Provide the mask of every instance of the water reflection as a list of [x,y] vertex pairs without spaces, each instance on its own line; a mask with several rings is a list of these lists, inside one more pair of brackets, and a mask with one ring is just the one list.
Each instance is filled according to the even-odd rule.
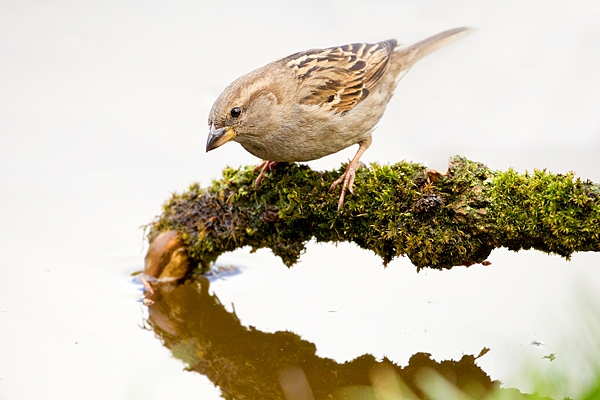
[[209,293],[210,282],[205,276],[199,276],[181,283],[173,282],[152,282],[152,293],[146,292],[149,315],[147,322],[174,356],[184,362],[189,370],[203,374],[221,389],[224,399],[376,399],[378,390],[390,391],[394,386],[399,395],[392,398],[423,398],[422,371],[433,371],[475,399],[485,398],[491,391],[499,386],[499,381],[494,381],[474,362],[488,350],[486,348],[479,356],[465,355],[458,361],[449,360],[440,362],[434,361],[428,353],[417,353],[412,356],[407,366],[402,367],[385,358],[378,362],[373,355],[366,354],[348,362],[340,363],[328,358],[319,357],[316,353],[316,345],[289,331],[270,333],[260,331],[251,326],[244,326],[234,312],[227,311],[216,295]]

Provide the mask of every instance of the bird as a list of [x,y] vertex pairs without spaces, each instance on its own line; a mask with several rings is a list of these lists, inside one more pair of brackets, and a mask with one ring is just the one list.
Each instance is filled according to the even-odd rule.
[[208,119],[209,132],[206,144],[206,153],[230,141],[238,142],[245,150],[264,161],[256,167],[255,172],[260,172],[255,182],[257,190],[262,179],[278,162],[307,162],[335,153],[358,143],[359,148],[341,176],[331,184],[330,191],[341,184],[341,193],[338,202],[338,214],[343,206],[346,192],[352,193],[357,168],[361,165],[360,159],[372,142],[372,132],[383,115],[399,81],[416,62],[438,49],[470,33],[471,28],[461,27],[444,31],[408,46],[398,45],[395,39],[374,43],[357,43],[299,52],[274,61],[234,80],[218,97],[211,108]]

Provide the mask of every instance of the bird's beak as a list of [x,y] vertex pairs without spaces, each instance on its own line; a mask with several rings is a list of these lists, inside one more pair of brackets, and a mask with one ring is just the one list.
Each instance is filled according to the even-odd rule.
[[214,123],[213,123],[210,128],[208,137],[206,145],[206,152],[210,151],[219,147],[229,141],[236,136],[235,131],[230,127],[225,127],[216,129]]

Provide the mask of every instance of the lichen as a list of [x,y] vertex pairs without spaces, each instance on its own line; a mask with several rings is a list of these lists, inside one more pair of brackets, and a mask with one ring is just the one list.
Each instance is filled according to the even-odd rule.
[[298,164],[282,164],[267,175],[257,190],[254,184],[256,176],[252,167],[226,168],[221,179],[204,188],[196,183],[166,202],[162,215],[151,225],[150,240],[162,231],[175,230],[180,233],[194,263],[204,270],[222,253],[246,246],[256,249],[269,248],[288,266],[293,265],[305,250],[305,244],[313,238],[318,242],[352,242],[379,255],[385,265],[398,256],[407,256],[417,268],[429,267],[440,269],[483,262],[494,248],[505,247],[515,251],[531,248],[569,258],[576,251],[600,251],[600,185],[582,180],[572,174],[552,174],[543,169],[527,173],[492,171],[484,165],[459,156],[453,156],[446,174],[428,170],[424,165],[404,161],[393,165],[373,164],[357,171],[353,195],[348,195],[341,211],[336,210],[339,190],[329,192],[330,185],[345,170],[343,165],[339,170],[320,172]]

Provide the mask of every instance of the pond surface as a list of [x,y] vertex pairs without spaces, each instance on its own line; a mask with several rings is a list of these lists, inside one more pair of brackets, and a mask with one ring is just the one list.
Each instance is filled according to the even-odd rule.
[[[461,154],[497,169],[575,171],[580,177],[600,183],[600,24],[600,2],[527,2],[475,3],[469,2],[329,2],[226,4],[121,1],[101,4],[3,2],[0,6],[0,236],[0,399],[100,399],[220,399],[220,392],[205,375],[183,371],[184,366],[148,328],[149,310],[141,303],[142,289],[129,275],[142,269],[146,245],[141,227],[155,217],[170,194],[198,180],[206,185],[227,165],[255,164],[259,161],[234,143],[204,154],[208,111],[221,90],[236,77],[274,59],[300,50],[360,41],[378,41],[394,37],[405,44],[455,26],[473,26],[478,31],[422,61],[403,79],[362,161],[392,163],[402,159],[422,162],[443,172],[450,154]],[[535,252],[492,251],[491,264],[418,273],[407,259],[396,259],[384,269],[380,259],[349,244],[312,245],[294,268],[288,269],[266,249],[251,255],[246,248],[223,256],[217,264],[236,267],[241,273],[222,276],[211,283],[209,292],[244,325],[266,333],[289,331],[317,347],[315,355],[343,364],[367,353],[405,367],[414,353],[429,353],[436,362],[491,349],[475,363],[493,379],[526,392],[532,389],[521,367],[547,370],[591,371],[582,352],[594,353],[589,333],[578,325],[587,316],[582,294],[600,291],[600,254],[574,254],[572,261]],[[354,147],[310,164],[313,169],[334,169],[354,155]],[[585,384],[585,375],[572,379],[568,394],[575,395]]]

